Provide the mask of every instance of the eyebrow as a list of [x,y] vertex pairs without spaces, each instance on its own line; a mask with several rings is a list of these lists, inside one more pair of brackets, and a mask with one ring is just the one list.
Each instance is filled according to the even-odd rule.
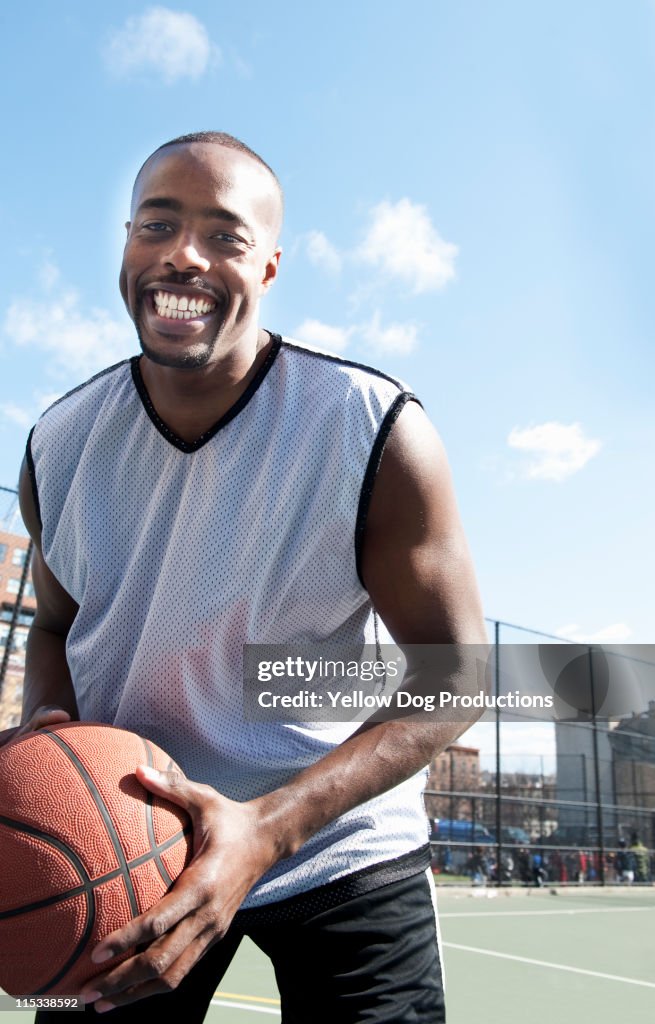
[[[167,209],[180,214],[183,210],[183,203],[177,199],[166,197],[151,197],[142,201],[137,209],[137,213],[149,209]],[[237,214],[227,209],[220,207],[206,207],[200,211],[203,216],[209,219],[219,219],[227,222],[235,226],[241,226],[249,229],[247,222]]]

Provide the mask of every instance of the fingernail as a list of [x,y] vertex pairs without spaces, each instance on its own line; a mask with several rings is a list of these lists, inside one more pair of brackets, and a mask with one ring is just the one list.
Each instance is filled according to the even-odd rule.
[[103,1013],[107,1011],[113,1010],[115,1008],[115,1004],[105,1001],[96,1003],[94,1008],[97,1013]]
[[93,963],[98,964],[102,963],[112,958],[114,954],[110,951],[106,950],[94,950],[91,955],[91,959]]
[[145,765],[141,766],[142,773],[145,777],[156,782],[159,778],[160,773],[152,767]]
[[92,992],[82,993],[80,996],[82,1003],[86,1005],[92,1003],[101,998],[101,993],[96,991],[90,991]]

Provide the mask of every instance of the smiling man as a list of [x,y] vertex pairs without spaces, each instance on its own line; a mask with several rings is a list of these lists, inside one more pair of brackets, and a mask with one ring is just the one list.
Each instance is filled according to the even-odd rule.
[[148,736],[169,752],[187,776],[138,771],[145,787],[186,807],[194,824],[194,858],[159,905],[101,942],[93,955],[98,963],[126,950],[139,950],[84,991],[88,1005],[118,1021],[141,1021],[146,1008],[200,1021],[244,933],[250,935],[275,963],[284,1022],[443,1022],[444,1006],[422,792],[427,762],[468,724],[412,718],[354,724],[245,723],[241,704],[244,643],[362,645],[389,634],[399,644],[485,643],[486,636],[477,591],[442,446],[415,399],[398,381],[376,370],[301,345],[259,327],[259,304],[278,273],[282,194],[274,172],[240,141],[220,133],[201,133],[167,142],[146,161],[136,180],[120,283],[143,353],[110,368],[60,400],[43,415],[30,435],[21,484],[22,509],[36,548],[33,573],[39,606],[28,644],[22,733],[71,717],[112,723]]

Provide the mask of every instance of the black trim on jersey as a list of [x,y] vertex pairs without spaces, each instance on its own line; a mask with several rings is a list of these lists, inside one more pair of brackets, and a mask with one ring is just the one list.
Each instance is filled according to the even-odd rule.
[[374,367],[352,360],[346,359],[333,353],[318,351],[305,346],[300,342],[283,338],[282,343],[285,347],[293,348],[307,355],[312,356],[341,364],[345,366],[363,370],[376,376],[384,379],[396,385],[400,390],[405,391],[405,385],[398,379]]
[[294,896],[258,907],[248,908],[238,911],[234,919],[234,927],[246,929],[258,925],[284,923],[306,919],[315,915],[319,908],[324,911],[382,887],[423,872],[430,866],[430,845],[426,845],[391,860],[375,864],[326,884],[306,891]]
[[62,402],[79,391],[90,385],[100,378],[116,370],[129,363],[129,358],[120,361],[117,363],[100,371],[87,380],[69,391],[55,401],[46,409],[42,415],[45,416],[49,411]]
[[396,398],[384,417],[372,448],[364,477],[361,490],[355,530],[355,547],[357,575],[365,590],[366,588],[362,575],[361,559],[364,534],[372,492],[386,442],[393,426],[400,413],[409,400],[421,404],[411,392],[402,392]]
[[192,453],[198,450],[208,442],[240,412],[251,399],[269,372],[281,347],[282,340],[279,335],[269,332],[272,344],[269,353],[246,389],[234,404],[216,423],[193,442],[187,442],[177,436],[159,416],[153,405],[142,377],[139,364],[140,356],[135,356],[130,360],[133,382],[148,416],[160,434],[172,445],[183,453]]
[[[32,438],[39,421],[38,420],[29,433],[26,448],[26,459],[36,511],[41,529],[43,528],[36,477],[35,465],[32,450]],[[67,392],[51,404],[42,414],[41,419],[52,409],[59,404],[105,375],[110,373],[127,364],[130,359],[125,359],[100,371],[86,381]]]
[[29,433],[26,446],[26,464],[30,481],[35,508],[36,513],[41,530],[43,529],[43,525],[41,517],[40,504],[36,476],[35,466],[31,447],[32,439],[36,425],[34,425]]

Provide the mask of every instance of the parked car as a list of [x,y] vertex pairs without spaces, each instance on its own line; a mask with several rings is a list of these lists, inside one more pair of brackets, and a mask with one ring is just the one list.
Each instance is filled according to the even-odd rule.
[[526,831],[520,827],[508,826],[503,826],[500,833],[501,841],[504,845],[514,845],[524,847],[530,845],[531,841],[530,837]]
[[430,837],[432,841],[479,845],[492,844],[496,841],[490,831],[482,825],[465,819],[458,820],[454,819],[432,819],[431,824],[431,833]]

